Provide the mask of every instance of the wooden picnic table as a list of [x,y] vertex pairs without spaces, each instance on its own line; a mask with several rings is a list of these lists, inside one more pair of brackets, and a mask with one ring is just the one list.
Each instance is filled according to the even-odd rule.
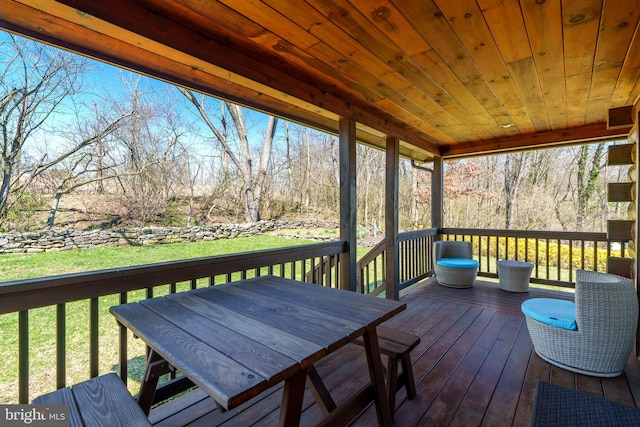
[[273,276],[260,277],[111,307],[110,311],[118,321],[147,343],[151,350],[148,357],[147,370],[139,395],[139,402],[147,414],[157,385],[157,376],[153,370],[169,364],[180,371],[215,400],[223,410],[232,409],[283,381],[284,385],[280,415],[280,425],[299,425],[308,367],[327,355],[359,337],[364,339],[371,383],[328,415],[325,424],[343,423],[367,405],[373,396],[380,425],[391,425],[391,415],[387,399],[376,331],[376,326],[407,307],[402,303]]

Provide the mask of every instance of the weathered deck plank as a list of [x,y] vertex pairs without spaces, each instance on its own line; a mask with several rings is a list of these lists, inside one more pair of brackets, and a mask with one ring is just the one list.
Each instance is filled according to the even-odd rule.
[[[623,376],[611,379],[602,379],[575,374],[552,366],[536,356],[519,306],[526,298],[561,295],[552,291],[532,289],[529,293],[511,293],[499,290],[496,283],[480,282],[471,289],[454,289],[441,287],[430,280],[407,290],[402,296],[402,301],[407,303],[407,309],[388,321],[386,325],[421,336],[421,343],[411,352],[418,397],[407,401],[404,389],[399,390],[396,401],[395,424],[400,426],[440,425],[461,426],[515,426],[530,425],[537,381],[544,380],[637,407],[640,395],[640,365],[632,355]],[[218,411],[211,399],[203,395],[190,394],[153,411],[150,417],[156,426],[185,425],[234,426],[277,425],[281,386],[264,393],[236,410],[225,413]],[[316,367],[336,402],[340,403],[367,381],[368,375],[364,353],[359,346],[349,345],[319,362]],[[315,425],[323,418],[322,412],[308,389],[305,394],[301,425]],[[370,426],[376,423],[375,410],[370,407],[354,422],[355,426]]]

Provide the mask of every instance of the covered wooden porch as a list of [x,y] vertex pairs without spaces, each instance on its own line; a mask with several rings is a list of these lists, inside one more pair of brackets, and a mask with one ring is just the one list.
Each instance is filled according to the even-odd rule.
[[[390,321],[392,326],[421,336],[421,344],[413,352],[418,398],[410,401],[400,397],[395,415],[396,425],[529,425],[536,382],[539,378],[638,407],[639,366],[633,355],[624,376],[605,380],[575,375],[552,367],[535,355],[519,306],[523,299],[543,292],[501,293],[493,283],[478,283],[473,289],[463,290],[438,287],[431,279],[400,292],[404,252],[427,262],[424,271],[413,276],[430,273],[432,264],[429,246],[403,248],[398,234],[398,162],[401,155],[421,162],[433,162],[432,226],[434,239],[448,233],[443,222],[443,160],[464,156],[631,137],[638,162],[639,18],[636,2],[560,2],[560,1],[384,1],[373,7],[370,2],[309,0],[300,4],[278,0],[248,2],[62,1],[0,0],[0,28],[303,123],[340,136],[340,243],[319,245],[305,253],[248,255],[43,279],[0,286],[0,313],[20,312],[20,361],[19,400],[26,404],[29,397],[29,309],[57,305],[56,386],[65,387],[65,303],[85,299],[91,302],[90,376],[98,375],[98,297],[120,293],[122,304],[128,290],[147,288],[153,298],[153,287],[167,285],[176,292],[176,282],[206,279],[215,285],[215,276],[294,264],[292,276],[304,280],[306,267],[328,266],[323,284],[360,292],[356,259],[356,142],[384,148],[387,154],[384,281],[386,297],[407,301],[408,310]],[[235,425],[276,423],[281,391],[276,387],[243,410],[220,413],[211,399],[195,391],[166,404],[151,413],[156,425],[214,425],[216,418]],[[337,400],[365,378],[363,360],[354,346],[324,361],[317,367]],[[303,425],[312,425],[323,415],[306,393]],[[126,380],[126,332],[120,336],[120,374]],[[373,411],[366,412],[355,423],[364,427],[375,423]],[[638,242],[640,227],[632,227],[623,240]],[[296,277],[295,262],[301,261],[302,277]],[[631,200],[640,200],[639,185]]]
[[[471,289],[455,289],[442,287],[433,279],[427,279],[402,292],[401,301],[406,302],[408,309],[387,322],[389,326],[418,335],[421,341],[411,354],[417,389],[417,399],[407,400],[405,390],[398,391],[394,422],[399,426],[436,425],[483,426],[529,426],[531,420],[537,382],[542,380],[632,406],[640,407],[640,369],[632,356],[622,377],[605,379],[575,374],[548,364],[535,354],[520,307],[525,299],[535,297],[572,298],[572,293],[531,288],[530,293],[512,293],[500,290],[495,282],[479,281]],[[215,404],[205,393],[195,390],[151,412],[150,417],[155,426],[187,425],[220,426],[276,425],[282,387],[271,390],[238,409],[225,413],[218,411]],[[317,369],[337,402],[365,383],[368,375],[364,355],[360,347],[350,345],[318,364]],[[312,426],[322,421],[322,413],[311,393],[306,390],[302,425]],[[370,426],[376,423],[375,408],[371,407],[353,421],[355,426]]]

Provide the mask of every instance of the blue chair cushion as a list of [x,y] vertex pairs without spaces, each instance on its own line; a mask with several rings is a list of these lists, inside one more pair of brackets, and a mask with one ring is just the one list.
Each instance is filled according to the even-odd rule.
[[442,258],[437,261],[437,265],[444,267],[465,269],[470,268],[478,268],[478,263],[476,260],[464,258]]
[[577,330],[576,317],[576,308],[574,302],[564,300],[545,298],[535,298],[524,301],[521,306],[522,312],[527,316],[538,321],[552,326],[570,330]]

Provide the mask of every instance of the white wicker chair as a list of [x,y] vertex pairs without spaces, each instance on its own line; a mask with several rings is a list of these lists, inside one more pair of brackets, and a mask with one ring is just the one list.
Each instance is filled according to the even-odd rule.
[[632,349],[638,324],[638,298],[633,280],[610,274],[590,271],[577,270],[576,277],[575,305],[577,330],[571,330],[555,327],[538,321],[526,316],[527,325],[536,353],[549,363],[577,373],[601,377],[614,377],[621,374]]
[[[472,287],[477,275],[478,266],[477,261],[472,259],[472,247],[470,242],[456,241],[434,241],[434,254],[435,258],[434,267],[435,275],[438,283],[444,286],[456,288],[468,288]],[[450,267],[442,265],[438,262],[444,259],[467,259],[470,261],[466,267]]]

